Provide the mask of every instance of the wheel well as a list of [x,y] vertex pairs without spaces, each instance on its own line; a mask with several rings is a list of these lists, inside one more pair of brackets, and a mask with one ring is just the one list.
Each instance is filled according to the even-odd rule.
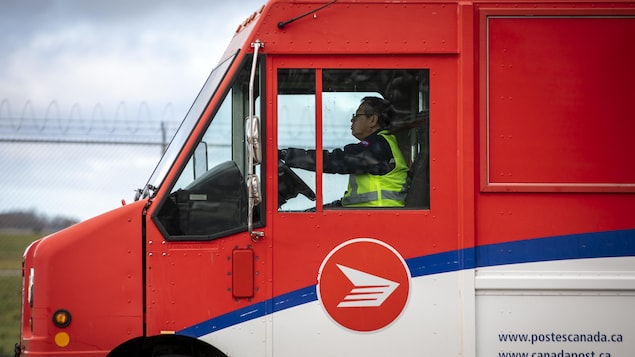
[[130,356],[139,357],[228,357],[215,347],[197,339],[186,336],[178,335],[158,335],[146,337],[142,336],[128,341],[118,346],[109,353],[106,357],[128,357]]

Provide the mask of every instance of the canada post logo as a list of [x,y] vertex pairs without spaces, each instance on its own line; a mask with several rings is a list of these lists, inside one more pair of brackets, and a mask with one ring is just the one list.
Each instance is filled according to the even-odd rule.
[[398,318],[403,311],[409,298],[410,286],[410,274],[404,260],[396,250],[385,243],[378,240],[367,238],[359,238],[345,242],[334,249],[328,254],[322,263],[319,271],[317,288],[318,298],[329,317],[338,324],[347,329],[360,332],[371,332],[379,330],[389,325]]

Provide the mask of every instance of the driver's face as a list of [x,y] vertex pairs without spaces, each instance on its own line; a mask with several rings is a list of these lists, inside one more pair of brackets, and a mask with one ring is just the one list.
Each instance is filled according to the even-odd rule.
[[352,135],[358,139],[358,140],[362,140],[374,132],[377,128],[377,115],[371,113],[369,108],[362,103],[356,111],[351,120],[351,129]]

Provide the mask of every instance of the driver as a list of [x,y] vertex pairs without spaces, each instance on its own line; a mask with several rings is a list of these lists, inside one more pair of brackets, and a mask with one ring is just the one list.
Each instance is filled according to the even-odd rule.
[[[349,174],[348,188],[341,200],[328,205],[340,205],[346,207],[404,207],[406,192],[406,180],[408,168],[397,143],[395,136],[388,132],[393,111],[390,101],[377,97],[364,97],[352,117],[351,122],[352,135],[361,141],[355,144],[348,144],[342,149],[337,149],[323,152],[323,172],[328,173]],[[287,166],[310,170],[315,170],[315,150],[309,150],[290,148],[279,151],[279,157]]]

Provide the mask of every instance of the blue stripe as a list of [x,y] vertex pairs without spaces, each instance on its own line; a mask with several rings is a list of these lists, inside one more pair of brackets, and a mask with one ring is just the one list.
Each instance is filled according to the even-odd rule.
[[[589,233],[517,241],[481,246],[408,259],[406,263],[413,278],[422,276],[490,266],[571,259],[635,256],[635,229]],[[198,337],[260,317],[317,300],[316,284],[219,316],[177,332],[178,334],[194,337]]]
[[622,230],[618,231],[612,231],[578,234],[520,241],[483,246],[477,248],[476,255],[477,267],[493,266],[497,265],[560,260],[611,257],[635,256],[635,230]]
[[243,322],[253,319],[265,316],[270,309],[271,299],[263,302],[257,303],[241,309],[237,310],[231,312],[192,326],[178,332],[178,334],[193,337],[199,337],[234,325]]
[[316,286],[312,285],[271,299],[242,308],[192,326],[177,332],[178,334],[193,337],[199,337],[238,324],[270,314],[317,300]]
[[635,230],[620,230],[569,235],[517,241],[481,246],[409,259],[407,263],[412,277],[422,276],[475,268],[511,264],[572,259],[630,256],[635,256]]

